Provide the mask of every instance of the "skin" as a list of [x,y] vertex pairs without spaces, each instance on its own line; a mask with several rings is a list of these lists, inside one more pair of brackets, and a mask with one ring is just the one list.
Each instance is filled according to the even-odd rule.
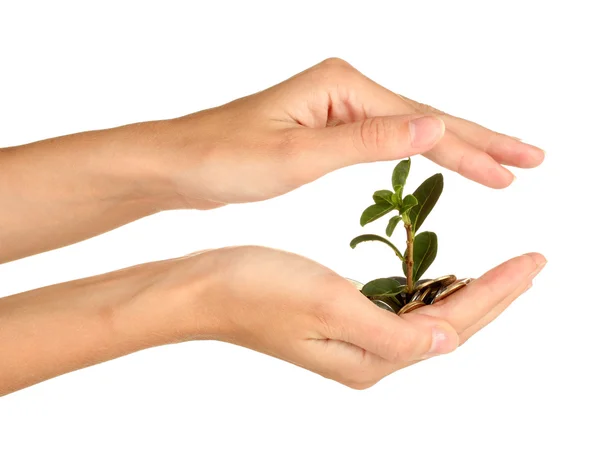
[[[165,209],[212,209],[235,203],[258,201],[279,196],[341,167],[372,161],[395,160],[420,154],[470,179],[495,189],[508,186],[514,178],[505,165],[526,168],[538,166],[545,156],[542,150],[400,96],[374,83],[344,61],[331,58],[267,90],[212,109],[177,118],[77,134],[0,150],[0,263],[71,244]],[[529,253],[501,264],[444,301],[398,317],[369,303],[349,282],[331,270],[301,256],[263,247],[245,246],[204,251],[177,259],[149,263],[99,276],[48,287],[0,299],[0,396],[58,375],[153,346],[190,340],[215,339],[243,346],[277,357],[357,389],[367,388],[389,374],[427,358],[452,351],[495,318],[527,288],[546,262],[541,254]]]

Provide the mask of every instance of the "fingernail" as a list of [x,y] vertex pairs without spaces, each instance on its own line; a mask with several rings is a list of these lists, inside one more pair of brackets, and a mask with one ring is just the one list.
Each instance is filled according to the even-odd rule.
[[455,350],[457,346],[457,341],[455,334],[451,334],[446,330],[440,327],[435,326],[432,331],[432,344],[430,349],[424,357],[426,358],[434,356],[451,352]]
[[536,267],[539,267],[544,265],[547,263],[547,259],[542,254],[535,252],[531,252],[523,254],[523,256],[527,256],[531,257],[534,261],[536,265]]
[[546,264],[546,261],[538,266],[537,267],[532,273],[530,276],[532,278],[536,277],[539,274]]
[[423,116],[409,121],[409,131],[411,139],[411,143],[412,147],[419,148],[431,147],[443,136],[445,129],[445,123],[440,118],[433,116]]
[[532,272],[529,277],[533,278],[539,274],[542,269],[543,269],[547,262],[546,258],[542,255],[538,253],[532,252],[533,253],[529,253],[523,254],[530,257],[535,261],[536,267]]

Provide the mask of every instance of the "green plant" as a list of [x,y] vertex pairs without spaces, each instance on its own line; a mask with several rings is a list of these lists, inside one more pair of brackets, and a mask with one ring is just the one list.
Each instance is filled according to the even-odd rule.
[[436,174],[424,181],[414,192],[403,197],[403,193],[410,170],[412,160],[408,159],[400,162],[395,168],[392,175],[392,190],[377,190],[373,195],[374,204],[366,208],[362,214],[360,220],[361,227],[380,218],[394,211],[398,213],[390,218],[386,230],[386,235],[391,238],[397,226],[402,221],[406,234],[406,249],[403,253],[391,242],[382,236],[371,234],[359,235],[351,241],[350,246],[354,249],[357,244],[367,241],[376,241],[384,243],[391,248],[402,263],[403,271],[406,277],[406,283],[400,278],[379,278],[366,283],[361,290],[365,296],[382,298],[395,296],[405,292],[409,296],[414,292],[416,284],[435,259],[437,252],[438,243],[436,234],[428,231],[416,234],[438,200],[443,190],[443,174]]

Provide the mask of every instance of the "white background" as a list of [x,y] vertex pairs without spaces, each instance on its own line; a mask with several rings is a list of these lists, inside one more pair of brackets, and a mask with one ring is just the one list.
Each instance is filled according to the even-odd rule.
[[[441,248],[430,274],[477,276],[506,259],[532,250],[544,253],[550,261],[531,289],[497,321],[456,352],[398,372],[367,391],[355,391],[280,361],[228,344],[202,342],[156,348],[63,376],[0,399],[0,450],[241,449],[286,450],[405,449],[409,450],[600,449],[598,433],[598,334],[597,221],[598,106],[600,74],[596,68],[600,38],[593,1],[550,2],[410,1],[231,2],[33,2],[0,1],[0,146],[14,145],[68,133],[175,116],[214,106],[270,86],[330,56],[342,57],[376,81],[397,92],[541,146],[549,153],[540,169],[516,172],[518,180],[507,190],[493,191],[443,170],[447,188],[425,227],[438,233]],[[362,231],[357,220],[372,191],[386,185],[394,162],[347,168],[283,197],[258,204],[229,207],[214,212],[165,212],[77,245],[0,266],[0,296],[206,248],[238,244],[259,244],[295,251],[331,267],[342,275],[365,281],[390,272],[395,259],[384,246],[366,245],[351,251],[347,242]],[[413,185],[439,169],[420,156],[413,161]],[[373,223],[368,229],[379,233],[381,224]]]

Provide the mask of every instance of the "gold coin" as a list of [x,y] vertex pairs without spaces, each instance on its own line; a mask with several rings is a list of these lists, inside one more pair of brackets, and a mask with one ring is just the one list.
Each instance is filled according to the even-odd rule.
[[436,279],[434,279],[434,282],[438,283],[443,286],[447,286],[453,283],[458,279],[455,275],[445,275],[447,276],[443,276]]
[[411,301],[403,307],[402,307],[398,313],[398,315],[405,313],[407,313],[419,308],[425,305],[425,302]]
[[470,283],[472,279],[468,278],[458,280],[444,288],[443,290],[439,291],[431,303],[433,304],[455,293]]
[[415,289],[420,290],[434,285],[447,286],[451,284],[457,280],[456,275],[446,275],[438,278],[429,280],[416,285]]

